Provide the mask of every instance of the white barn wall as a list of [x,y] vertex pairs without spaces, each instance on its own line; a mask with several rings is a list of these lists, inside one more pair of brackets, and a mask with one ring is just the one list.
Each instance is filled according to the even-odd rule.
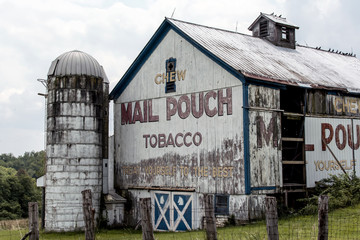
[[250,85],[249,90],[249,104],[250,108],[249,115],[250,127],[249,125],[250,147],[250,157],[251,187],[259,189],[259,191],[268,192],[273,192],[275,191],[264,190],[268,187],[280,187],[282,184],[282,167],[281,136],[281,123],[280,100],[280,90],[260,86]]
[[[115,120],[116,185],[118,188],[162,186],[173,187],[187,187],[194,188],[199,192],[239,194],[244,193],[244,179],[242,143],[243,134],[242,117],[242,87],[241,82],[190,44],[171,29],[137,74],[114,104]],[[227,91],[231,91],[232,97],[232,113],[227,113],[227,107],[225,103],[223,116],[216,115],[211,118],[204,113],[200,118],[195,118],[191,113],[186,119],[182,119],[176,114],[167,120],[166,102],[168,97],[173,97],[178,101],[181,96],[186,96],[191,100],[191,94],[195,94],[198,108],[198,98],[200,93],[205,94],[213,90],[217,94],[221,91],[223,96],[227,96]],[[146,148],[144,135],[164,134],[168,137],[170,133],[174,136],[179,133],[184,134],[188,132],[193,135],[198,132],[202,134],[202,142],[198,147],[193,144],[189,147],[178,147],[170,146],[162,148]],[[131,100],[134,112],[135,101],[141,101],[139,106],[143,106],[143,100],[152,100],[153,115],[159,116],[158,122],[127,124],[121,125],[121,104],[128,105]],[[176,92],[165,94],[165,84],[156,84],[154,80],[156,75],[165,72],[165,61],[171,57],[176,58],[176,69],[180,71],[186,70],[185,80],[176,81]],[[146,167],[171,166],[167,175],[145,173]],[[227,167],[227,173],[221,173],[224,177],[214,177],[213,169],[219,167]],[[195,167],[207,167],[208,172],[199,177],[196,173]],[[209,109],[218,108],[217,99],[209,98]],[[189,169],[189,173],[182,172],[187,166]],[[181,108],[185,110],[185,103]],[[174,171],[172,167],[177,167]]]
[[[343,173],[339,165],[328,149],[323,145],[322,140],[324,139],[331,150],[346,172],[350,175],[355,171],[359,177],[360,167],[359,162],[357,157],[360,153],[359,144],[358,145],[360,136],[357,130],[360,126],[360,120],[355,119],[335,118],[307,117],[305,120],[305,142],[307,146],[312,146],[312,150],[306,151],[306,165],[307,187],[315,187],[315,184],[322,179],[330,177],[330,175],[338,175]],[[349,145],[349,137],[355,144],[354,150],[351,143]],[[332,136],[330,133],[332,130]]]

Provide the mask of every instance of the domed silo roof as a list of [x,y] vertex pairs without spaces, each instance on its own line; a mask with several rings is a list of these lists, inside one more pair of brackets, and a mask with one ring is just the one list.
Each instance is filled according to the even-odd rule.
[[63,76],[84,75],[88,76],[101,77],[104,81],[108,83],[108,80],[103,68],[97,61],[97,60],[90,55],[81,51],[74,50],[65,53],[56,58],[52,63],[49,69],[48,74],[49,77],[54,76]]

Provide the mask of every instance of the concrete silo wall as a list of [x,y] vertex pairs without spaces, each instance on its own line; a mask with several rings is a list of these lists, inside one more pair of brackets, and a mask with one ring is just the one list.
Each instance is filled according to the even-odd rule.
[[49,77],[48,82],[47,144],[47,148],[45,214],[45,229],[49,231],[70,231],[83,229],[82,198],[81,191],[91,188],[93,199],[93,206],[95,210],[95,217],[99,216],[100,201],[102,188],[102,160],[107,157],[107,145],[106,141],[108,124],[108,103],[107,99],[108,85],[100,78],[85,76],[67,76],[63,77]]

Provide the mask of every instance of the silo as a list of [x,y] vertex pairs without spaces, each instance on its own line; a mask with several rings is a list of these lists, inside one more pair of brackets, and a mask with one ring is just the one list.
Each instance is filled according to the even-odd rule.
[[48,90],[47,117],[47,152],[45,194],[45,231],[71,231],[84,229],[84,224],[82,210],[82,191],[89,188],[92,192],[92,201],[95,212],[95,218],[99,217],[102,186],[102,162],[107,160],[108,114],[108,81],[102,66],[91,56],[83,52],[75,50],[62,54],[53,61],[49,69],[47,82]]

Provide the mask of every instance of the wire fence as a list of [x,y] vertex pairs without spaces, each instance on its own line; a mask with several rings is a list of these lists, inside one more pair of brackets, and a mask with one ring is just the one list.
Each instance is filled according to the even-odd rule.
[[[173,229],[179,230],[178,226],[182,221],[186,229],[190,226],[203,229],[205,230],[180,231],[176,232],[166,231],[153,233],[153,228],[157,229],[158,225],[153,225],[153,220],[151,216],[151,208],[155,208],[151,204],[150,199],[141,199],[145,200],[141,206],[141,216],[146,216],[140,221],[143,231],[128,228],[108,230],[104,229],[93,229],[94,233],[96,239],[110,240],[111,239],[142,239],[146,234],[146,239],[162,239],[166,240],[173,239],[262,239],[348,239],[360,239],[360,204],[355,206],[336,210],[332,212],[328,213],[328,197],[322,195],[319,199],[319,211],[317,215],[313,215],[303,216],[294,214],[278,219],[277,212],[276,201],[274,197],[267,197],[265,203],[265,211],[245,211],[241,210],[232,212],[232,216],[219,215],[215,217],[212,199],[210,195],[205,202],[205,208],[197,209],[192,209],[192,216],[202,213],[204,217],[186,219],[184,216],[187,212],[171,212],[162,216],[159,221],[165,221],[167,229],[176,226]],[[38,221],[37,208],[34,208],[34,214],[30,214],[29,220],[22,220],[0,221],[0,240],[22,239],[29,231],[30,226],[34,227],[36,224],[36,229],[31,231],[37,232]],[[84,232],[71,232],[51,233],[40,231],[39,235],[39,239],[75,239],[84,239]],[[247,221],[244,220],[250,218],[258,219],[259,220]],[[246,216],[243,220],[240,216]]]
[[[328,239],[336,239],[340,240],[347,239],[360,239],[360,205],[352,208],[340,209],[330,213],[328,217]],[[279,239],[318,239],[318,215],[306,216],[297,216],[291,215],[278,219],[278,225]],[[221,228],[217,228],[217,239],[238,239],[243,240],[268,239],[266,224],[266,220],[260,220],[237,226],[228,226]],[[28,231],[28,224],[26,220],[15,220],[11,221],[0,221],[0,239],[9,240],[20,240]],[[122,229],[104,230],[96,230],[95,239],[103,240],[120,239],[142,239],[142,234],[141,230],[127,229]],[[195,240],[206,239],[206,230],[198,230],[200,231],[176,232],[155,232],[154,237],[159,240],[184,239]],[[51,239],[68,240],[73,240],[84,239],[84,232],[66,233],[48,233],[41,231],[39,238],[45,240]]]

